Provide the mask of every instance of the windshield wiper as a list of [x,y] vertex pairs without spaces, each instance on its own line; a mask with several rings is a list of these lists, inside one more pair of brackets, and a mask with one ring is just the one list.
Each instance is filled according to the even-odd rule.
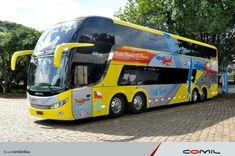
[[47,86],[52,94],[54,93],[54,90],[50,87],[53,86],[49,83],[39,83],[40,86]]

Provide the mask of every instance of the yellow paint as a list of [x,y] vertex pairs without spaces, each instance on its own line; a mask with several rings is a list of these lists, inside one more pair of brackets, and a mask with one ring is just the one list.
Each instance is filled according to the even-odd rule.
[[[148,105],[148,101],[149,97],[147,93],[144,89],[140,88],[139,88],[136,86],[116,86],[100,87],[96,86],[92,88],[92,93],[94,96],[94,92],[100,92],[102,95],[102,99],[97,99],[93,97],[93,117],[105,115],[108,115],[109,113],[110,103],[113,97],[117,94],[123,94],[126,98],[127,102],[126,105],[131,104],[132,100],[134,96],[137,92],[141,92],[145,94],[147,101],[147,107],[149,107]],[[103,109],[98,110],[94,109],[96,104],[100,104],[100,103],[105,106]]]
[[33,50],[23,50],[25,51],[20,51],[16,52],[12,55],[11,62],[11,70],[15,70],[17,58],[21,56],[30,55],[33,53]]
[[174,104],[188,101],[188,91],[187,90],[188,84],[182,84],[173,98],[169,103],[170,104]]
[[119,65],[124,65],[122,64],[128,65],[141,66],[147,66],[147,64],[141,63],[130,62],[124,61],[112,61],[112,64]]
[[202,75],[203,75],[203,71],[197,70],[194,83],[196,84],[199,80]]
[[[123,67],[123,65],[115,64],[111,63],[106,75],[103,81],[93,87],[92,86],[93,108],[93,115],[94,117],[98,116],[107,115],[109,114],[109,109],[111,100],[117,93],[122,94],[125,96],[128,103],[128,104],[131,103],[134,96],[137,92],[143,92],[145,95],[147,99],[147,108],[148,106],[148,102],[149,96],[145,90],[137,87],[138,86],[118,86],[118,84],[117,84],[119,76]],[[98,99],[94,98],[94,91],[99,92],[102,94],[102,99]],[[94,110],[95,105],[100,103],[106,107],[100,110]]]
[[[59,100],[63,100],[67,98],[68,98],[68,102],[62,106],[58,108],[54,109],[37,109],[33,107],[30,106],[29,109],[30,114],[33,116],[39,117],[42,118],[58,120],[74,120],[73,114],[72,111],[72,99],[71,101],[72,95],[71,90],[67,90],[69,91],[66,91],[57,95]],[[39,115],[38,116],[37,111],[39,111],[43,113],[43,115]],[[59,115],[60,112],[63,112],[63,115]]]
[[[151,50],[149,49],[139,48],[128,46],[123,46],[123,48],[125,48],[139,51],[144,52],[146,52],[156,54],[161,53],[159,52],[161,51]],[[160,52],[162,53],[168,54],[170,53],[165,52]]]
[[[135,24],[134,24],[127,22],[119,20],[117,20],[113,19],[113,23],[121,25],[128,27],[129,27],[145,31],[152,33],[159,34],[159,35],[163,35],[163,32],[159,30],[157,30],[150,28],[142,26]],[[173,34],[170,34],[169,32],[169,34],[172,38],[181,40],[192,43],[207,47],[214,49],[218,49],[215,46],[211,45],[198,41],[190,39],[183,37]]]
[[203,88],[206,88],[207,94],[209,94],[209,91],[208,86],[204,85],[203,84],[200,88],[199,92],[201,93]]
[[[217,95],[218,93],[218,84],[217,83],[213,84],[209,89],[208,96],[208,98],[211,98]],[[214,94],[213,95],[213,93],[214,93]]]
[[62,53],[63,53],[65,49],[68,49],[80,47],[89,47],[94,46],[94,44],[88,43],[64,43],[59,45],[58,45],[55,50],[54,59],[54,66],[58,68],[60,66],[61,62]]
[[120,20],[117,20],[113,19],[113,23],[128,27],[134,28],[137,29],[142,30],[153,33],[161,35],[163,35],[163,32],[161,31],[146,27],[131,23]]

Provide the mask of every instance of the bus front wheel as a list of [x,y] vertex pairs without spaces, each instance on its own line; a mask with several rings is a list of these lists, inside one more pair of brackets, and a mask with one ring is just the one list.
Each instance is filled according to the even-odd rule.
[[110,116],[115,117],[121,116],[124,112],[125,108],[125,100],[123,96],[121,95],[115,95],[112,99],[110,105]]
[[132,101],[130,105],[129,103],[129,111],[132,113],[139,113],[143,111],[144,111],[146,104],[146,100],[145,96],[141,93],[136,93],[138,94],[134,94],[136,95],[134,96]]

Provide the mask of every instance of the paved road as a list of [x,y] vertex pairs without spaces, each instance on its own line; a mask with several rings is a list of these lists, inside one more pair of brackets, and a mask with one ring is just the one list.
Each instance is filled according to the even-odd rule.
[[101,141],[109,141],[113,142],[120,141],[139,141],[146,142],[150,141],[154,142],[165,141],[235,141],[235,98],[223,98],[219,97],[205,102],[194,104],[188,104],[152,109],[144,113],[135,115],[128,114],[121,117],[112,119],[105,117],[70,122],[54,121],[41,119],[29,116],[27,109],[27,102],[25,98],[12,99],[0,98],[0,142],[42,142],[46,141],[55,142],[65,142],[90,141],[94,142]]

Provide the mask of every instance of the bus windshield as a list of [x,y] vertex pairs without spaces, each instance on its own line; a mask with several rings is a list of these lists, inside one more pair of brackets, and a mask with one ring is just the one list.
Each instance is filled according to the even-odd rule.
[[28,82],[27,89],[31,91],[40,92],[50,92],[62,90],[66,88],[67,84],[67,78],[68,64],[67,66],[68,60],[68,56],[63,54],[62,58],[62,62],[60,67],[59,68],[55,68],[53,64],[53,60],[54,58],[53,56],[49,56],[37,57],[33,56],[31,59],[29,67]]
[[49,29],[44,32],[39,39],[36,46],[34,50],[34,55],[36,55],[42,53],[53,53],[55,48],[59,44],[72,42],[73,40],[74,34],[76,34],[76,31],[80,22],[81,21],[69,21],[71,22],[67,22],[56,25]]

